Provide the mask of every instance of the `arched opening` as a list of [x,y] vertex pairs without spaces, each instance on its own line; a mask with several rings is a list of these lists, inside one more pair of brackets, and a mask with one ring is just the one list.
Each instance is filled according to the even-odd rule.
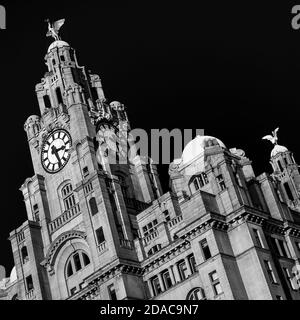
[[70,208],[74,207],[76,203],[75,201],[75,197],[73,192],[71,183],[69,183],[63,187],[61,191],[62,198],[63,200],[64,208],[65,210],[69,210]]
[[63,101],[63,100],[61,92],[60,87],[58,87],[57,86],[56,91],[57,100],[59,104],[64,102]]
[[50,99],[48,95],[44,95],[43,98],[44,104],[46,109],[47,108],[51,108],[51,103]]
[[23,246],[21,250],[22,261],[24,265],[29,259],[27,248],[26,246]]
[[193,289],[188,293],[186,300],[202,300],[206,299],[205,296],[204,290],[202,288],[198,287]]
[[73,252],[69,258],[66,263],[65,275],[69,293],[70,294],[72,295],[81,290],[84,282],[84,279],[91,273],[91,269],[90,268],[91,264],[90,260],[88,256],[85,252],[81,250],[76,250],[78,251]]

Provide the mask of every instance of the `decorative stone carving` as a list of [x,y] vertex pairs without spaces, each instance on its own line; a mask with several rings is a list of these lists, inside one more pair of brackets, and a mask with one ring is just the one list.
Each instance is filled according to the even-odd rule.
[[67,240],[74,238],[80,238],[85,239],[86,237],[86,233],[81,231],[76,230],[72,230],[63,233],[57,238],[53,241],[48,251],[45,260],[40,264],[45,267],[49,273],[49,274],[53,274],[54,273],[53,266],[54,266],[56,253]]
[[24,129],[26,132],[29,140],[34,137],[36,137],[41,129],[41,120],[39,116],[35,115],[31,115],[26,121],[24,125]]

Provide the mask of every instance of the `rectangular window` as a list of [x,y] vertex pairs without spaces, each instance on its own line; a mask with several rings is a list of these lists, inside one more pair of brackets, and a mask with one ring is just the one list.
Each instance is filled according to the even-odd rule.
[[296,242],[296,245],[298,249],[298,250],[300,254],[300,242]]
[[83,175],[84,179],[85,178],[89,175],[89,171],[87,166],[86,166],[82,169]]
[[259,247],[264,248],[264,246],[261,238],[260,231],[257,229],[253,228],[253,231],[256,243]]
[[226,187],[223,176],[222,174],[221,174],[217,176],[216,179],[218,184],[221,191],[225,189],[226,189]]
[[283,297],[279,295],[276,295],[276,299],[279,300],[283,300]]
[[219,295],[224,292],[223,291],[221,287],[220,281],[218,275],[216,271],[214,271],[209,274],[210,279],[215,295]]
[[181,280],[183,280],[187,278],[188,276],[188,272],[187,267],[185,261],[182,261],[178,263],[178,269]]
[[158,223],[157,219],[155,219],[151,222],[150,222],[142,228],[144,237],[145,237],[156,230],[156,226]]
[[207,259],[211,258],[211,253],[206,239],[204,239],[200,241],[200,247],[201,247],[204,259],[205,260],[209,260]]
[[278,239],[276,238],[275,240],[279,254],[280,254],[280,256],[288,257],[288,258],[290,257],[288,248],[287,247],[286,242],[280,239]]
[[111,300],[117,300],[117,297],[115,289],[113,284],[112,284],[108,286],[108,290],[109,296]]
[[265,267],[269,277],[270,282],[274,284],[278,283],[277,282],[277,281],[274,274],[271,263],[269,262],[271,261],[265,260],[264,261]]
[[269,243],[270,248],[271,246],[270,250],[271,248],[273,252],[274,251],[277,255],[281,255],[278,248],[277,244],[274,237],[270,236],[267,236]]
[[77,288],[75,287],[73,287],[73,289],[72,287],[70,291],[71,295],[73,295],[77,292]]
[[98,213],[98,209],[95,197],[93,197],[89,199],[89,203],[92,216],[93,215],[94,215]]
[[165,220],[166,221],[170,221],[170,214],[168,210],[164,210],[163,212]]
[[293,290],[297,290],[298,289],[295,282],[293,280],[293,278],[292,278],[288,268],[283,268],[285,274],[288,281],[290,285]]
[[103,229],[102,227],[98,228],[96,231],[96,235],[98,243],[99,244],[100,244],[105,241],[105,239]]
[[288,182],[284,182],[286,183],[283,183],[283,185],[285,189],[287,196],[290,201],[294,201],[294,198],[289,185]]
[[204,183],[204,184],[208,184],[209,182],[208,178],[207,177],[206,173],[203,172],[202,175]]
[[162,271],[162,276],[165,288],[168,289],[172,286],[172,281],[168,270],[167,270],[163,272]]
[[190,266],[192,274],[193,274],[197,271],[195,258],[193,254],[192,253],[189,257],[188,255],[188,259]]
[[33,288],[33,280],[31,275],[30,275],[26,277],[26,288],[28,293],[29,291],[33,290],[34,286]]
[[34,221],[38,222],[40,221],[39,214],[39,209],[38,204],[34,204],[33,207],[33,217]]
[[159,281],[158,276],[156,276],[152,278],[151,281],[152,286],[154,294],[155,295],[157,295],[161,293],[162,291],[162,289]]

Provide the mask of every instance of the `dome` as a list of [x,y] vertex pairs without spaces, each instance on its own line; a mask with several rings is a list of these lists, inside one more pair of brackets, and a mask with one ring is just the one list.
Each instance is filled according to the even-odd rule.
[[70,47],[70,45],[66,42],[61,40],[57,40],[52,43],[51,44],[49,47],[47,52],[49,53],[52,49],[57,47],[60,48],[66,46]]
[[283,153],[289,150],[285,147],[280,145],[275,145],[272,151],[271,152],[271,157],[273,157],[280,153]]
[[10,274],[10,283],[12,283],[17,280],[17,278],[16,267],[14,266]]
[[197,135],[194,139],[187,144],[183,151],[182,156],[182,164],[186,164],[190,162],[201,154],[203,154],[205,149],[205,148],[213,146],[219,146],[223,148],[227,148],[226,147],[223,143],[223,142],[216,138],[211,136],[205,136]]

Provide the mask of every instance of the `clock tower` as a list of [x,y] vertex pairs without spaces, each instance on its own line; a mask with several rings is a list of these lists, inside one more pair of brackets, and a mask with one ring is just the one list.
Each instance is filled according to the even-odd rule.
[[49,46],[45,58],[47,70],[40,82],[36,86],[36,93],[41,115],[31,115],[23,125],[27,135],[34,171],[34,175],[26,180],[21,187],[29,220],[10,234],[18,281],[18,296],[22,299],[68,299],[88,288],[94,287],[94,299],[145,299],[148,294],[142,278],[142,270],[133,241],[138,237],[136,215],[148,207],[150,202],[162,194],[155,165],[147,164],[138,155],[130,161],[111,161],[110,153],[121,149],[117,137],[120,132],[128,132],[130,127],[124,105],[116,101],[107,103],[99,76],[86,71],[85,67],[79,65],[75,51],[67,42],[58,39]]

